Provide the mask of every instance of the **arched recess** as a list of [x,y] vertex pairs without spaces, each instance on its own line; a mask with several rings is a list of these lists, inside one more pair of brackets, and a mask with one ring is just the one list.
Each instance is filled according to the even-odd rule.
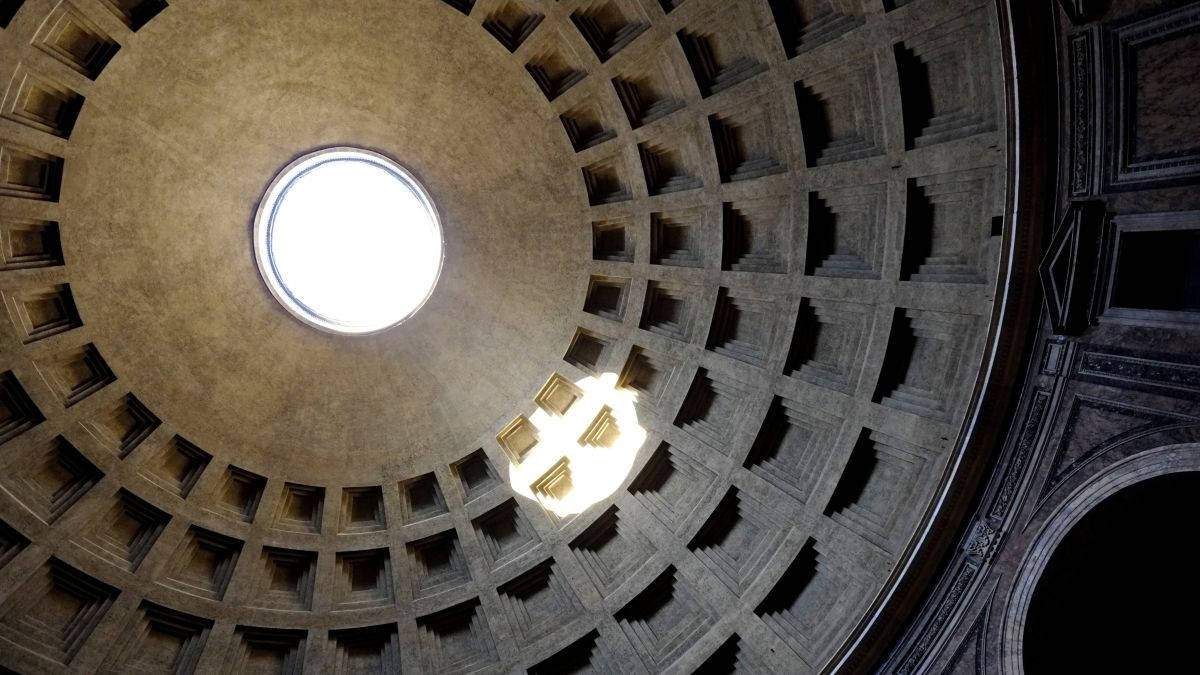
[[1118,462],[1079,485],[1044,523],[1019,565],[1020,572],[1010,592],[1003,619],[1000,669],[1007,675],[1024,675],[1026,671],[1024,658],[1026,628],[1038,583],[1059,546],[1085,517],[1109,498],[1125,489],[1156,477],[1200,471],[1200,442],[1163,445],[1132,455]]

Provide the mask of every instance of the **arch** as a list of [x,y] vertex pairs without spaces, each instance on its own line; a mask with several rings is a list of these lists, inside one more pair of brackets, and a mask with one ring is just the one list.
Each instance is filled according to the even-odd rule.
[[1090,512],[1107,499],[1124,489],[1155,477],[1188,472],[1200,471],[1200,442],[1186,442],[1159,446],[1127,457],[1087,480],[1075,489],[1044,523],[1017,567],[1020,571],[1009,595],[1003,620],[1001,636],[1001,671],[1007,675],[1025,675],[1024,655],[1025,629],[1037,585],[1056,550],[1073,528]]

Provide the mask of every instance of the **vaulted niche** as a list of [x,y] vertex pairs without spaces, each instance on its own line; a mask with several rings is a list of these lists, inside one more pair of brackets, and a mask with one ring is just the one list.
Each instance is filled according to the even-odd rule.
[[1157,476],[1121,490],[1088,512],[1059,543],[1038,582],[1025,624],[1024,655],[1026,673],[1099,672],[1170,672],[1178,664],[1192,661],[1196,607],[1200,605],[1200,547],[1189,533],[1195,530],[1196,496],[1200,491],[1200,471]]

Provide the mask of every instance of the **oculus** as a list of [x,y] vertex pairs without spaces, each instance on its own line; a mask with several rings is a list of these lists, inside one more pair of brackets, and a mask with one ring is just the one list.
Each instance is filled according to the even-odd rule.
[[392,328],[415,314],[429,298],[439,278],[443,262],[443,240],[439,216],[431,198],[413,174],[394,161],[378,153],[351,147],[336,147],[305,154],[282,169],[266,190],[255,219],[254,244],[257,265],[271,293],[295,318],[322,331],[348,335],[369,335]]

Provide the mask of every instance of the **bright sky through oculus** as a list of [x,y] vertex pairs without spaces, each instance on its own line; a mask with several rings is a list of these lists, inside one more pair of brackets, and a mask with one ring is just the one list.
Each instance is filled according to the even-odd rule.
[[367,334],[382,331],[405,320],[423,305],[436,284],[443,259],[441,230],[435,209],[426,192],[406,170],[382,156],[365,151],[345,148],[311,154],[286,168],[268,190],[256,223],[256,256],[274,295],[294,314],[309,324],[328,331],[350,334]]

